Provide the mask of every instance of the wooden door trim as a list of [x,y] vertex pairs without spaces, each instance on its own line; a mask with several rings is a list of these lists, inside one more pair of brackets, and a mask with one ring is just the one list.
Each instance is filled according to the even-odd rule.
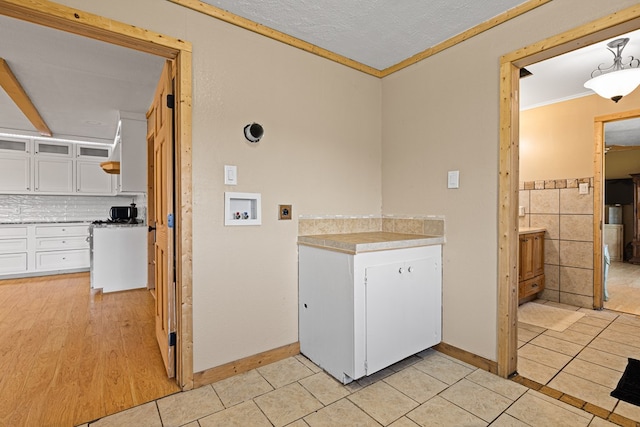
[[177,63],[175,84],[176,98],[176,157],[175,161],[176,221],[176,242],[175,247],[178,266],[176,282],[177,340],[176,351],[177,361],[176,378],[180,387],[184,390],[193,389],[192,260],[192,190],[191,183],[192,167],[191,158],[192,136],[191,132],[192,112],[191,102],[192,96],[191,58],[192,47],[189,42],[58,4],[44,0],[32,0],[28,2],[21,0],[0,0],[0,14],[56,29],[171,59]]
[[595,309],[600,309],[604,307],[603,259],[603,249],[604,199],[604,123],[640,117],[640,109],[594,117],[594,196],[593,207],[594,215],[593,230],[594,252],[593,262],[594,266],[593,305]]
[[[517,215],[519,180],[519,137],[518,133],[519,107],[519,69],[528,65],[640,28],[640,5],[636,5],[504,55],[500,60],[500,139],[498,229],[498,274],[497,353],[498,374],[505,378],[517,372],[517,285],[517,258],[518,228]],[[594,225],[594,244],[596,243]]]

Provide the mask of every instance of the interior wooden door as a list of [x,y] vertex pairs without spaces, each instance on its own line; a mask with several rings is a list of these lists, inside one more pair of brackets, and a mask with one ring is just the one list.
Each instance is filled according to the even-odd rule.
[[154,145],[155,131],[155,104],[153,104],[147,113],[147,221],[148,225],[147,252],[148,256],[147,263],[147,288],[151,290],[155,288],[155,224],[155,196],[154,191],[155,185],[154,181],[155,171],[154,165],[155,157]]
[[153,131],[148,140],[153,140],[153,217],[153,223],[155,230],[154,255],[156,300],[155,314],[156,336],[169,378],[175,376],[175,327],[176,323],[175,314],[174,238],[173,216],[174,212],[173,179],[173,91],[171,62],[167,61],[162,72],[148,117],[153,117]]

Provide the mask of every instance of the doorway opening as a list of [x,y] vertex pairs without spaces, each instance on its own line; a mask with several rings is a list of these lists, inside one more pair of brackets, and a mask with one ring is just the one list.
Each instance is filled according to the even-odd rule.
[[596,155],[594,159],[595,168],[602,170],[602,179],[600,183],[600,191],[603,195],[601,209],[603,256],[603,271],[602,280],[595,282],[594,306],[631,314],[640,315],[640,265],[633,255],[633,243],[636,239],[638,223],[634,197],[640,176],[634,180],[633,176],[640,173],[640,126],[640,110],[632,110],[627,112],[596,117],[594,121]]
[[175,209],[172,220],[175,239],[174,257],[177,261],[175,267],[175,305],[170,308],[175,312],[176,326],[176,335],[172,342],[175,353],[175,375],[178,386],[184,390],[193,389],[192,324],[192,307],[190,302],[192,293],[192,279],[191,178],[191,47],[188,42],[57,4],[44,1],[29,3],[13,0],[0,0],[0,14],[17,19],[132,49],[156,55],[171,61],[174,65],[173,73],[175,106],[174,110],[175,124],[173,133],[175,142],[175,154],[170,166],[174,172],[172,183],[175,196]]
[[[500,110],[499,211],[499,250],[498,265],[499,273],[498,296],[498,374],[507,377],[516,373],[517,367],[518,248],[518,241],[519,137],[519,85],[520,69],[537,62],[640,28],[640,11],[634,8],[629,8],[617,13],[511,53],[501,57]],[[599,224],[594,228],[594,277],[602,277],[602,251],[598,249],[602,239]],[[594,196],[594,206],[601,206],[601,195],[598,191]],[[600,219],[601,208],[594,209],[594,224]],[[594,182],[602,179],[598,170],[594,170]]]

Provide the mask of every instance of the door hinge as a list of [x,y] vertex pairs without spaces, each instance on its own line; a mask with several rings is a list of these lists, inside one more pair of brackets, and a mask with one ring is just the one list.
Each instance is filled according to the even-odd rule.
[[176,344],[176,334],[177,333],[173,332],[171,333],[170,333],[168,338],[169,342],[169,346],[175,346]]
[[366,360],[364,363],[364,367],[365,373],[369,371],[367,371],[368,369],[368,364]]
[[168,214],[167,220],[167,224],[168,228],[173,228],[174,226],[174,218],[173,214]]
[[169,94],[168,96],[167,94],[167,104],[166,106],[171,109],[173,109],[175,105],[175,98],[173,94]]

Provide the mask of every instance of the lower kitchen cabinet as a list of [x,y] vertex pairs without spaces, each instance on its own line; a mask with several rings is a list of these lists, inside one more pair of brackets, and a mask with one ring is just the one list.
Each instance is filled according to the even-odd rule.
[[0,228],[0,275],[9,274],[18,274],[27,272],[28,268],[28,226],[10,225],[12,226],[4,226]]
[[370,375],[405,358],[441,342],[441,294],[442,288],[441,245],[436,245],[351,254],[308,246],[299,245],[299,336],[301,352],[324,370],[345,384],[361,377]]
[[89,223],[42,223],[40,224],[14,225],[0,225],[0,278],[15,277],[88,270],[90,265],[89,238]]

